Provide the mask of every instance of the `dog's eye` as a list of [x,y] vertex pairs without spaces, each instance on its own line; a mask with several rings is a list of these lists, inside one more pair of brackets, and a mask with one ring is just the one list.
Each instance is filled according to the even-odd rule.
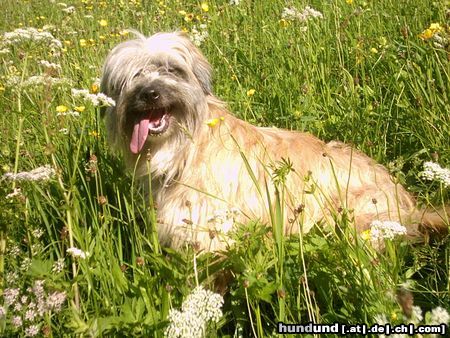
[[179,67],[174,66],[172,67],[168,67],[167,70],[170,73],[178,77],[184,77],[185,74],[183,70]]
[[138,77],[142,74],[142,71],[140,71],[136,72],[133,76],[133,80],[134,79]]

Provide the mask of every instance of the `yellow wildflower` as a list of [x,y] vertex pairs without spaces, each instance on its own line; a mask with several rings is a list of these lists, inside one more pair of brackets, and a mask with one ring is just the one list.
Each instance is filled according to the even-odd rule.
[[360,235],[363,240],[366,241],[370,239],[371,235],[371,230],[369,229],[367,230],[366,230],[362,232],[361,233]]
[[442,26],[438,23],[431,23],[429,27],[430,28],[425,29],[420,35],[419,33],[419,38],[423,40],[427,40],[432,38],[435,34],[442,31],[443,30]]
[[373,47],[373,48],[370,49],[371,53],[376,54],[378,53],[378,50],[377,49]]
[[282,19],[278,21],[280,22],[279,23],[281,27],[285,28],[290,25],[290,22],[288,20]]
[[187,14],[186,11],[182,10],[179,10],[178,12],[181,16],[185,16]]
[[247,94],[248,97],[250,97],[254,95],[256,91],[255,89],[249,89],[246,94]]
[[96,131],[92,131],[88,133],[90,134],[89,135],[93,137],[99,137],[100,135],[101,134]]
[[99,92],[99,85],[97,83],[93,83],[91,86],[91,93],[96,94]]
[[85,110],[85,106],[77,106],[73,108],[75,109],[74,110],[81,113],[82,112]]
[[435,32],[443,30],[442,29],[442,28],[439,23],[431,23],[429,29]]
[[209,119],[206,121],[205,122],[210,128],[211,126],[211,128],[216,126],[219,122],[224,121],[224,117],[219,117],[221,118],[215,118]]
[[108,23],[105,19],[102,19],[98,21],[100,25],[100,26],[105,27],[109,24]]
[[207,3],[205,3],[205,2],[201,4],[201,8],[204,12],[208,12],[209,11],[209,7]]
[[346,3],[351,5],[353,2],[353,0],[346,0]]
[[87,41],[84,39],[80,39],[79,43],[81,47],[86,47],[87,45]]
[[419,33],[419,38],[423,40],[426,40],[432,38],[434,34],[432,30],[431,29],[428,29],[424,30],[420,35]]
[[189,13],[185,15],[184,20],[187,22],[189,22],[193,20],[194,16],[194,14],[190,13]]
[[56,107],[56,111],[59,113],[63,113],[67,111],[69,109],[65,106],[63,105],[59,105]]

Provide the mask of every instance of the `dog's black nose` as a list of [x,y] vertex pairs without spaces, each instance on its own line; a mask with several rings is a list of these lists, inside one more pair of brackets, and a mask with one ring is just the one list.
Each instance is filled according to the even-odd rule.
[[141,99],[147,102],[154,102],[158,100],[160,96],[159,92],[153,89],[147,89],[140,92]]

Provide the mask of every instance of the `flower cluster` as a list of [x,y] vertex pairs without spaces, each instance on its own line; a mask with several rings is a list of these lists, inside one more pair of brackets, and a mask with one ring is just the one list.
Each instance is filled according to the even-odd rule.
[[196,25],[192,27],[190,37],[192,41],[196,46],[200,46],[206,39],[209,35],[209,34],[206,29],[208,25],[204,24],[200,24],[197,29]]
[[301,11],[300,11],[296,8],[292,6],[290,7],[285,7],[283,10],[281,15],[282,19],[292,21],[297,20],[301,22],[306,22],[311,19],[314,18],[318,18],[322,19],[324,15],[320,12],[308,6],[307,6]]
[[38,29],[31,27],[25,28],[19,28],[11,32],[7,32],[3,34],[3,38],[2,43],[5,46],[9,46],[25,42],[33,42],[41,44],[47,44],[51,49],[55,49],[60,50],[63,46],[60,40],[56,39],[50,32],[46,31],[39,31]]
[[[416,325],[422,324],[431,325],[447,325],[450,321],[450,315],[447,310],[439,306],[428,312],[424,317],[422,310],[419,306],[414,305],[412,308],[412,314],[408,317],[403,317],[404,322],[412,323]],[[386,314],[378,314],[374,316],[374,322],[380,325],[385,325],[389,323]],[[387,336],[381,334],[379,337],[383,338]]]
[[111,106],[115,106],[115,101],[111,98],[102,93],[100,93],[94,94],[89,92],[89,90],[85,89],[72,89],[72,95],[75,99],[80,98],[84,100],[92,103],[92,105],[97,106],[104,106],[108,107]]
[[66,252],[72,256],[72,257],[77,258],[85,259],[90,255],[89,252],[85,252],[80,249],[73,247],[66,249]]
[[371,223],[370,228],[361,234],[363,238],[371,241],[372,245],[377,246],[385,240],[392,240],[398,236],[402,236],[407,234],[407,229],[402,225],[396,222],[392,221],[380,221],[376,220]]
[[20,172],[15,174],[10,172],[3,174],[2,178],[12,181],[44,181],[49,180],[55,176],[55,171],[50,165],[45,165],[32,170],[27,172],[27,171]]
[[60,71],[61,69],[61,65],[47,61],[48,60],[40,60],[39,63],[41,65],[47,70],[56,71]]
[[430,181],[436,181],[440,183],[446,188],[450,187],[450,170],[446,168],[443,168],[438,164],[434,162],[425,162],[423,166],[424,170],[418,174],[420,175],[419,176],[425,180]]
[[206,333],[207,325],[210,321],[217,323],[222,316],[221,308],[224,301],[220,295],[204,289],[202,286],[198,286],[186,299],[183,303],[181,311],[173,309],[169,312],[169,319],[170,323],[165,332],[165,336],[169,338],[183,338],[187,337],[194,338],[199,338],[204,337]]
[[0,306],[0,317],[9,317],[13,327],[18,330],[23,329],[26,336],[32,337],[38,335],[40,330],[39,321],[43,319],[50,312],[57,313],[61,311],[67,296],[66,292],[52,291],[50,292],[44,288],[45,281],[41,280],[36,280],[32,286],[27,288],[25,292],[21,292],[19,288],[5,288],[3,295],[3,306]]
[[450,322],[450,315],[447,310],[439,306],[437,307],[431,311],[430,316],[429,324],[432,325],[449,324]]
[[426,41],[427,40],[431,40],[435,46],[435,47],[440,48],[446,48],[449,46],[450,30],[446,29],[443,27],[438,23],[431,23],[429,27],[419,34],[419,38]]
[[6,81],[6,85],[13,87],[20,86],[18,87],[24,88],[35,87],[43,85],[48,86],[70,86],[72,83],[72,81],[66,78],[53,77],[47,74],[43,74],[41,75],[34,75],[28,78],[23,80],[20,76],[9,76]]

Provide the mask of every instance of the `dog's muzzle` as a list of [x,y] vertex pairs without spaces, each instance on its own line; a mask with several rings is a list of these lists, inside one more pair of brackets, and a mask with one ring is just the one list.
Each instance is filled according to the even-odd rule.
[[135,118],[130,144],[130,149],[132,153],[137,154],[142,150],[149,136],[158,136],[163,134],[169,128],[169,118],[170,116],[169,107],[165,107],[161,105],[161,94],[155,89],[151,89],[145,88],[138,95],[138,99],[146,103],[147,108]]

